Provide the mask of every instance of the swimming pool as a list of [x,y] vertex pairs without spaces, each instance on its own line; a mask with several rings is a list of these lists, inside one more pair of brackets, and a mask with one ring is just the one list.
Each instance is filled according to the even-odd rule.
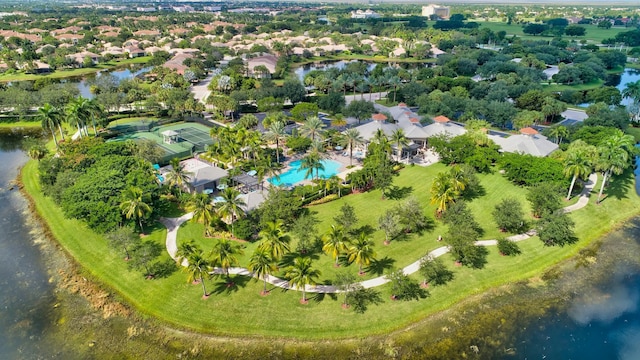
[[[271,184],[278,186],[291,186],[301,181],[305,180],[305,176],[306,170],[299,170],[301,162],[299,159],[290,163],[290,169],[280,175],[279,178],[273,177],[268,180]],[[319,176],[325,179],[337,174],[340,167],[341,167],[341,163],[333,160],[321,160],[325,170],[319,170]],[[306,179],[311,179],[310,177]],[[315,170],[314,175],[315,177]]]

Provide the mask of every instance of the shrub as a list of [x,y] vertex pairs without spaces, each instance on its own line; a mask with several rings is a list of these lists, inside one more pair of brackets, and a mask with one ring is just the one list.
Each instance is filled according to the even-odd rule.
[[514,242],[504,238],[499,238],[498,241],[497,247],[501,254],[508,256],[512,256],[517,255],[521,253],[521,251],[517,243]]
[[331,194],[327,196],[310,202],[309,205],[317,205],[322,204],[338,199],[338,195],[336,194]]
[[237,238],[245,240],[250,240],[254,233],[255,233],[255,229],[253,224],[250,220],[246,219],[241,219],[234,223],[233,231],[233,235]]

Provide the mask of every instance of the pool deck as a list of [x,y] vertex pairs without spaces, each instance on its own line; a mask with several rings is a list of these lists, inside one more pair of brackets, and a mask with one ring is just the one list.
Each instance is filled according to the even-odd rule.
[[[328,151],[326,154],[328,155],[327,160],[331,160],[339,162],[341,165],[338,169],[339,172],[335,175],[344,180],[346,180],[346,176],[350,173],[358,170],[362,168],[361,163],[362,163],[361,159],[353,158],[353,168],[348,168],[350,161],[348,156],[342,156],[342,151]],[[291,169],[290,163],[301,159],[305,156],[298,154],[293,156],[289,157],[283,162],[284,166],[281,173],[283,173]],[[292,186],[306,185],[314,184],[311,179],[307,179],[296,183]],[[268,186],[272,185],[267,179],[263,182],[263,186]]]

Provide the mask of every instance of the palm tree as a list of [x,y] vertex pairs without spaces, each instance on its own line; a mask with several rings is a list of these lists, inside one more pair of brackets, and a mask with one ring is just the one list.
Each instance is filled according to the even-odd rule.
[[205,236],[211,236],[211,223],[213,219],[215,211],[210,198],[207,194],[197,193],[192,196],[189,200],[187,206],[190,211],[193,211],[193,216],[192,220],[199,223],[202,222],[205,228]]
[[355,146],[363,143],[364,139],[356,128],[352,128],[345,131],[343,139],[343,144],[349,148],[350,166],[352,166],[353,150]]
[[170,160],[170,164],[172,168],[170,172],[166,175],[166,179],[169,187],[177,187],[180,195],[182,193],[182,188],[185,184],[189,182],[190,178],[194,173],[186,171],[184,166],[180,162],[178,158],[174,158]]
[[86,102],[86,108],[88,113],[91,117],[93,129],[94,131],[94,135],[97,136],[96,121],[96,117],[99,117],[103,115],[104,111],[104,108],[95,98],[90,100]]
[[[60,126],[61,115],[58,109],[46,102],[42,107],[38,108],[38,118],[41,122],[42,126],[45,130],[48,129],[50,130],[57,150],[58,148],[58,144],[55,133],[56,127]],[[62,137],[62,131],[60,127],[60,132]]]
[[187,282],[192,283],[197,280],[201,283],[202,288],[203,292],[203,298],[208,297],[204,280],[204,274],[208,275],[212,267],[210,260],[204,257],[202,251],[195,251],[190,253],[187,258],[188,264],[185,270],[189,275]]
[[389,84],[390,85],[394,87],[394,95],[393,100],[394,104],[396,102],[397,88],[402,82],[400,78],[400,77],[393,75],[395,76],[390,76],[388,80]]
[[449,174],[442,172],[437,175],[432,185],[430,190],[431,196],[431,204],[437,205],[437,215],[440,216],[456,198],[457,192],[452,183]]
[[342,226],[331,225],[331,229],[322,237],[323,245],[322,249],[325,253],[333,258],[335,262],[334,266],[336,267],[340,266],[338,262],[340,254],[347,251],[348,239]]
[[405,135],[404,130],[402,129],[395,129],[391,135],[390,141],[396,144],[397,152],[398,152],[397,157],[398,157],[397,161],[400,162],[403,148],[404,147],[409,145],[409,141]]
[[260,231],[259,235],[263,238],[259,246],[261,248],[268,252],[274,261],[281,260],[285,253],[290,252],[290,239],[289,235],[286,235],[283,229],[283,220],[277,220],[273,222],[267,222],[264,228]]
[[256,248],[249,261],[249,270],[259,278],[262,278],[264,282],[264,286],[263,290],[261,294],[265,295],[268,294],[267,287],[267,277],[277,270],[277,267],[273,259],[267,250],[263,248]]
[[195,253],[202,253],[202,249],[195,243],[193,239],[179,243],[175,256],[175,259],[178,264],[182,264],[186,260],[188,263],[188,258]]
[[606,138],[598,149],[599,156],[597,166],[600,170],[604,172],[604,176],[599,193],[597,203],[601,201],[603,190],[608,178],[614,174],[619,175],[630,165],[630,155],[634,153],[634,140],[632,136],[623,134],[619,129],[618,132],[608,138]]
[[227,188],[223,190],[220,196],[221,200],[218,204],[216,211],[222,218],[229,217],[230,219],[232,230],[232,235],[234,232],[234,223],[236,219],[242,217],[245,213],[241,206],[245,206],[246,204],[242,198],[240,192],[233,188]]
[[229,279],[229,268],[238,265],[237,255],[242,255],[244,252],[241,244],[222,238],[217,241],[212,250],[210,255],[211,255],[214,265],[220,267],[223,271],[228,281]]
[[306,170],[305,175],[305,179],[310,177],[313,178],[314,170],[316,173],[316,179],[319,179],[319,170],[324,170],[324,166],[318,152],[312,152],[302,159],[298,171]]
[[122,194],[123,200],[120,205],[120,209],[127,219],[136,218],[140,227],[142,233],[143,231],[142,219],[153,211],[151,208],[145,201],[149,201],[141,189],[136,187],[128,187]]
[[80,96],[68,104],[66,109],[67,115],[67,120],[71,126],[75,125],[78,129],[81,138],[83,133],[88,136],[88,132],[86,130],[86,119],[90,116],[89,107],[89,99]]
[[315,141],[316,135],[320,135],[326,126],[319,117],[315,116],[309,116],[303,124],[300,131],[303,136],[310,137],[312,141]]
[[626,84],[625,88],[622,92],[622,97],[629,97],[633,101],[636,106],[638,113],[634,114],[633,116],[636,121],[640,120],[640,80]]
[[456,196],[460,194],[465,190],[469,180],[465,177],[465,173],[459,165],[454,165],[456,166],[451,167],[449,174],[449,179],[456,195]]
[[359,267],[359,274],[363,274],[362,269],[363,265],[369,265],[374,258],[375,260],[376,254],[373,248],[374,242],[365,232],[361,232],[354,242],[352,242],[348,249],[349,256],[348,259],[351,262],[355,262]]
[[596,151],[595,147],[588,145],[582,140],[576,140],[568,148],[564,161],[564,175],[572,178],[571,184],[566,199],[569,200],[571,196],[577,177],[584,178],[592,172],[593,165],[593,161]]
[[285,124],[280,121],[275,121],[270,125],[268,130],[265,134],[265,138],[269,141],[274,141],[276,144],[276,160],[278,164],[280,162],[279,157],[279,149],[280,141],[285,139],[288,135],[285,130]]
[[34,144],[29,148],[27,152],[29,157],[31,158],[39,161],[46,156],[48,152],[47,148],[43,145],[39,144]]
[[316,279],[320,276],[321,272],[311,267],[311,258],[305,257],[299,257],[294,260],[294,264],[290,266],[284,276],[289,279],[289,285],[293,286],[302,291],[302,296],[301,303],[307,303],[306,294],[306,285],[316,285]]
[[390,154],[391,150],[391,144],[388,139],[386,135],[382,129],[378,129],[374,135],[372,139],[372,142],[377,144],[380,145],[380,149],[384,152],[388,154]]
[[565,126],[561,125],[558,125],[554,126],[549,129],[549,136],[556,139],[556,144],[560,144],[561,143],[563,138],[567,137],[569,134],[568,130]]

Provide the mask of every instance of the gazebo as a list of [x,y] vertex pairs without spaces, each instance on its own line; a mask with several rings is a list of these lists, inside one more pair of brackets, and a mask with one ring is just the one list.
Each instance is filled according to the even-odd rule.
[[172,130],[165,130],[167,131],[163,131],[161,134],[163,137],[163,142],[167,144],[171,144],[178,141],[177,139],[179,134],[176,131]]

